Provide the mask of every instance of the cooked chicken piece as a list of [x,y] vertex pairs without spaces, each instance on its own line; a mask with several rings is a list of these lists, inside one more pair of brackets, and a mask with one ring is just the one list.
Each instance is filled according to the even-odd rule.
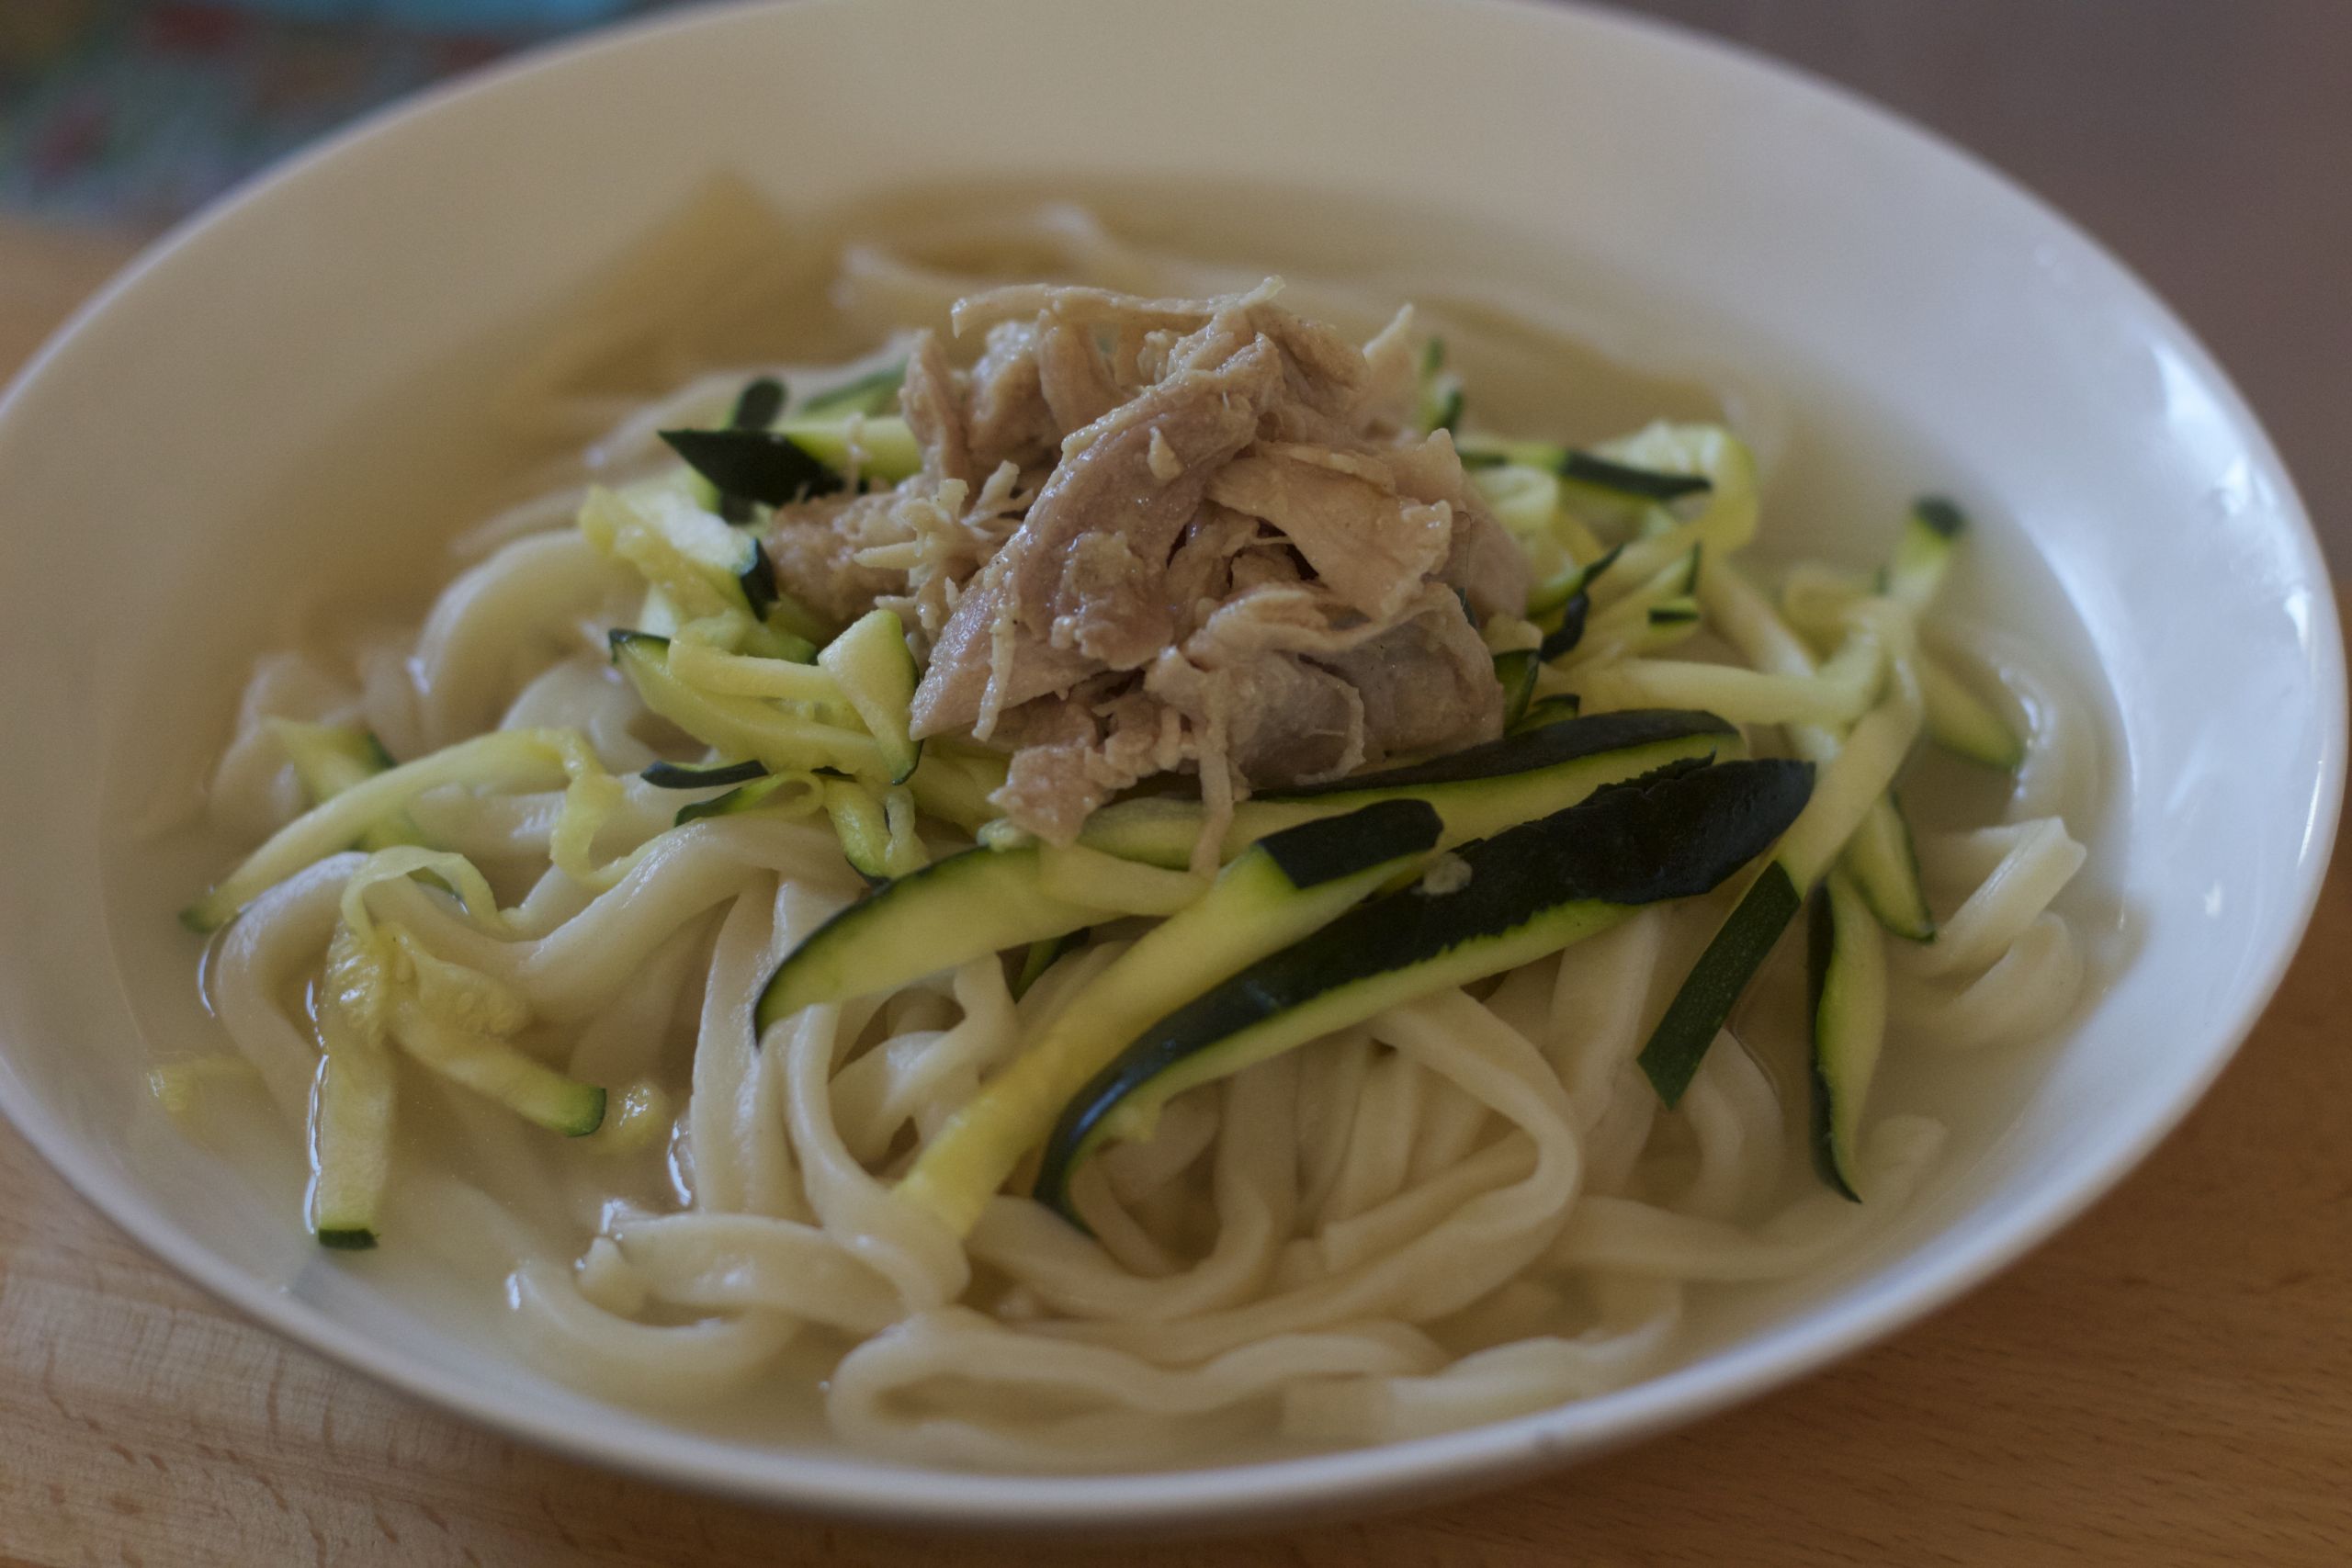
[[1234,511],[1262,519],[1282,533],[1340,598],[1370,619],[1387,620],[1446,559],[1451,539],[1451,510],[1444,502],[1427,504],[1399,496],[1393,489],[1285,454],[1255,454],[1239,457],[1222,469],[1209,484],[1209,498]]
[[889,492],[780,508],[769,545],[783,581],[824,614],[845,621],[876,601],[910,607],[929,659],[913,703],[916,735],[968,735],[1011,753],[1009,782],[994,799],[1016,824],[1065,843],[1103,801],[1157,773],[1195,772],[1209,815],[1197,857],[1211,860],[1231,805],[1252,790],[1337,778],[1393,756],[1467,746],[1500,733],[1503,698],[1474,618],[1524,608],[1526,561],[1465,476],[1448,435],[1409,433],[1419,350],[1407,311],[1361,352],[1330,330],[1279,309],[1273,281],[1250,293],[1209,300],[1148,299],[1098,289],[1023,285],[966,299],[953,314],[959,336],[985,331],[985,348],[969,372],[954,372],[936,336],[919,339],[900,400],[923,457],[922,472]]
[[899,592],[903,580],[898,573],[860,565],[854,558],[858,551],[883,541],[878,534],[898,498],[892,491],[854,497],[839,494],[777,508],[764,544],[779,581],[818,615],[843,626],[872,608],[876,597]]
[[1061,431],[1044,395],[1036,351],[1039,333],[1033,323],[1005,321],[989,330],[986,349],[969,377],[969,417],[967,437],[975,466],[988,472],[1007,460],[1020,467],[1049,465],[1057,452]]
[[[956,608],[915,696],[914,717],[917,736],[973,728],[985,739],[984,709],[1001,711],[1067,684],[1073,673],[1138,669],[1167,647],[1175,628],[1162,589],[1166,568],[1181,531],[1199,510],[1214,470],[1253,438],[1257,408],[1277,387],[1280,368],[1271,344],[1254,344],[1214,369],[1180,372],[1089,426],[1087,445],[1058,464],[1021,525]],[[1186,467],[1176,479],[1163,484],[1150,469],[1155,431]]]
[[1102,361],[1087,329],[1056,321],[1039,330],[1035,352],[1041,391],[1057,431],[1075,431],[1096,423],[1125,400]]
[[1363,699],[1365,728],[1384,756],[1422,751],[1450,751],[1499,736],[1504,707],[1501,689],[1494,675],[1492,659],[1477,633],[1460,614],[1458,604],[1439,601],[1353,649],[1327,657],[1321,661],[1352,685]]
[[924,457],[924,475],[934,486],[943,479],[971,482],[975,473],[964,421],[961,390],[948,365],[937,334],[927,331],[918,335],[899,395],[905,418]]

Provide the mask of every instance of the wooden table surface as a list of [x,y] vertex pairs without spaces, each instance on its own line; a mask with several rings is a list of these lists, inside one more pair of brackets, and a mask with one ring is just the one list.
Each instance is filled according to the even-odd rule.
[[[259,1330],[142,1255],[0,1124],[0,1562],[47,1565],[505,1564],[1403,1564],[2133,1563],[2344,1564],[2352,1561],[2352,869],[2339,861],[2300,961],[2244,1054],[2192,1118],[2124,1188],[1996,1283],[1885,1346],[1733,1415],[1519,1490],[1372,1522],[1211,1544],[1105,1549],[1005,1540],[944,1541],[807,1521],[625,1479],[541,1454],[424,1408]],[[0,366],[11,367],[129,252],[122,243],[0,225]]]

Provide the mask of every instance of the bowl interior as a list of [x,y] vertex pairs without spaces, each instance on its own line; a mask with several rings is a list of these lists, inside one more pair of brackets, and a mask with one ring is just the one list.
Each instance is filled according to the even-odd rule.
[[[345,138],[183,232],[77,321],[0,409],[0,489],[14,613],[0,626],[13,766],[0,795],[21,836],[0,902],[0,1102],[82,1190],[174,1263],[282,1328],[409,1389],[581,1453],[807,1506],[939,1519],[1120,1522],[1291,1512],[1490,1479],[1623,1440],[1764,1387],[1925,1311],[2048,1232],[2129,1168],[2211,1078],[2273,987],[2307,917],[2336,818],[2345,711],[2333,599],[2291,488],[2263,435],[2195,342],[2120,267],[2052,214],[1968,161],[1867,107],[1714,46],[1577,10],[1390,0],[1131,8],[1049,0],[958,9],[877,0],[704,14],[527,63]],[[1951,487],[1996,522],[1968,588],[1979,611],[2048,643],[2101,716],[2097,891],[2122,913],[2104,942],[2105,987],[2062,1043],[1988,1071],[1933,1193],[1839,1269],[1749,1298],[1701,1359],[1655,1382],[1544,1416],[1396,1448],[1250,1467],[1085,1480],[906,1474],[810,1443],[763,1448],[597,1408],[317,1256],[271,1190],[178,1135],[143,1091],[153,1055],[214,1047],[189,983],[194,947],[168,914],[212,869],[197,846],[151,849],[225,730],[237,675],[300,602],[439,570],[431,501],[480,487],[481,389],[513,335],[724,172],[784,211],[801,244],[917,186],[968,202],[1022,190],[1081,196],[1188,250],[1360,275],[1472,270],[1553,303],[1617,355],[1731,377],[1782,452],[1768,515],[1817,553],[1860,550],[1911,487]],[[1918,1071],[1894,1090],[1935,1102],[1956,1082]],[[971,84],[1023,108],[976,113]]]

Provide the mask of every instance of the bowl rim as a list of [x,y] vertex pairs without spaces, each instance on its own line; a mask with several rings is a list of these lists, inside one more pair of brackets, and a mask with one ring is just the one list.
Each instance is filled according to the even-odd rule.
[[[2347,724],[2346,653],[2333,585],[2307,510],[2267,433],[2207,346],[2135,270],[2036,193],[1981,157],[1861,94],[1743,45],[1678,24],[1579,0],[1397,0],[1472,11],[1547,14],[1559,25],[1612,30],[1665,51],[1696,56],[1826,110],[1981,184],[2079,245],[2177,346],[2273,485],[2299,568],[2315,589],[2306,631],[2319,719],[2318,774],[2292,901],[2294,938],[2270,953],[2194,1072],[2140,1123],[2112,1130],[2075,1184],[2023,1198],[2002,1222],[1898,1280],[1865,1278],[1833,1300],[1628,1388],[1525,1416],[1397,1443],[1208,1468],[1090,1475],[960,1471],[745,1443],[632,1423],[609,1438],[541,1403],[514,1403],[383,1346],[284,1291],[263,1283],[180,1231],[132,1184],[69,1133],[40,1119],[0,1056],[0,1112],[74,1191],[144,1249],[229,1306],[306,1348],[439,1410],[566,1458],[755,1503],[901,1527],[1130,1531],[1160,1524],[1222,1529],[1396,1507],[1489,1486],[1613,1450],[1753,1399],[1879,1342],[1950,1303],[2032,1250],[2112,1190],[2183,1121],[2249,1037],[2299,952],[2320,896],[2344,808]],[[655,14],[534,46],[384,106],[260,173],[165,231],[68,316],[19,369],[0,399],[0,424],[89,324],[194,242],[356,148],[458,102],[574,61],[695,29],[737,27],[762,14],[847,6],[852,0],[729,0]]]

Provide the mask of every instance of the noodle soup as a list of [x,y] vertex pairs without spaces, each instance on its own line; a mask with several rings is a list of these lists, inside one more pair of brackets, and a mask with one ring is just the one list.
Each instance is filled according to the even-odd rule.
[[[1497,249],[1487,299],[1405,255],[1375,276],[1308,254],[1267,299],[1255,269],[1178,260],[1074,208],[860,212],[820,243],[718,198],[563,319],[441,378],[500,395],[411,399],[335,459],[385,483],[342,573],[368,613],[306,615],[262,659],[207,794],[204,826],[176,830],[140,874],[195,889],[285,823],[387,772],[345,741],[363,733],[407,767],[492,735],[577,738],[503,742],[240,894],[208,956],[205,987],[225,1056],[160,1068],[193,1134],[240,1148],[322,1240],[374,1240],[345,1266],[510,1337],[519,1354],[599,1395],[734,1431],[840,1438],[890,1457],[994,1469],[1125,1468],[1408,1437],[1561,1404],[1673,1366],[1864,1256],[1872,1234],[2015,1106],[2029,1063],[2101,970],[2116,918],[2096,890],[2104,712],[2052,672],[2083,666],[2054,590],[2021,542],[1972,527],[1951,590],[1924,613],[1871,620],[1912,489],[1960,482],[1834,389],[1740,376],[1737,340],[1690,327],[1642,373],[1578,342],[1594,323],[1542,294],[1538,261]],[[742,765],[744,739],[659,695],[698,621],[675,559],[709,530],[661,532],[665,500],[783,548],[779,506],[731,522],[656,433],[729,426],[760,374],[789,389],[770,424],[815,444],[812,407],[910,361],[910,338],[996,282],[1043,276],[1160,301],[1123,368],[1115,323],[1080,313],[1123,408],[1180,373],[1153,364],[1228,315],[1262,338],[1276,309],[1374,345],[1412,301],[1412,410],[1322,440],[1341,455],[1421,448],[1422,403],[1456,378],[1466,407],[1448,527],[1481,514],[1526,552],[1519,604],[1460,614],[1528,689],[1433,748],[1440,758],[1537,733],[1555,716],[1767,705],[1692,765],[1811,768],[1815,800],[1875,715],[1901,763],[1928,718],[1917,671],[1957,684],[2025,749],[2014,769],[1923,747],[1899,793],[1936,941],[1896,933],[1849,854],[1838,877],[1880,972],[1887,1049],[1828,1168],[1859,1204],[1815,1175],[1814,1079],[1837,1074],[1797,938],[1781,943],[1675,1086],[1659,1083],[1664,1021],[1774,860],[1768,839],[1696,895],[1587,897],[1609,911],[1527,961],[1408,987],[1401,998],[1188,1089],[1080,1156],[1059,1213],[1034,1199],[1043,1130],[976,1191],[917,1177],[1037,1047],[1117,998],[1125,956],[1227,886],[1210,840],[1246,809],[1428,760],[1405,729],[1359,735],[1338,766],[1250,779],[1173,700],[1176,763],[1086,802],[1089,821],[1157,779],[1204,829],[1175,861],[1063,862],[1050,892],[1090,914],[1073,951],[1057,930],[757,1022],[770,978],[844,908],[872,908],[968,844],[1057,850],[1052,819],[955,820],[955,800],[1004,800],[1003,742],[966,723],[927,739],[924,758],[975,769],[967,790],[872,772],[853,796],[860,748],[683,792],[639,777],[647,768]],[[947,533],[857,540],[887,605],[931,668],[959,602],[1021,527],[1084,423],[941,496],[937,471],[881,476],[985,546],[930,599],[905,565]],[[743,641],[739,624],[684,685],[871,741],[889,739],[847,672]],[[1612,434],[1724,420],[1752,441],[1762,470],[1760,537],[1736,568],[1675,548],[1737,484],[1725,446]],[[1363,900],[1484,897],[1476,845],[1517,826],[1504,818]],[[894,402],[839,417],[850,484],[888,467]],[[1274,518],[1250,536],[1283,588],[1339,581]],[[1712,488],[1576,495],[1567,454]],[[634,677],[607,635],[660,623],[669,664]],[[1561,292],[1621,327],[1645,318],[1605,279]],[[1203,995],[1317,938],[1313,929],[1196,979]],[[578,523],[594,484],[634,509],[604,531]],[[1596,563],[1645,547],[1665,564],[1631,582]],[[1410,587],[1448,615],[1453,588],[1436,561]],[[288,721],[342,758],[293,766]],[[362,1036],[344,1087],[333,1087],[336,1029]],[[779,593],[823,594],[779,558]],[[365,1226],[320,1218],[352,1192]],[[1585,645],[1559,612],[1582,593]],[[678,822],[749,787],[766,795]],[[1589,573],[1548,606],[1534,589]]]

